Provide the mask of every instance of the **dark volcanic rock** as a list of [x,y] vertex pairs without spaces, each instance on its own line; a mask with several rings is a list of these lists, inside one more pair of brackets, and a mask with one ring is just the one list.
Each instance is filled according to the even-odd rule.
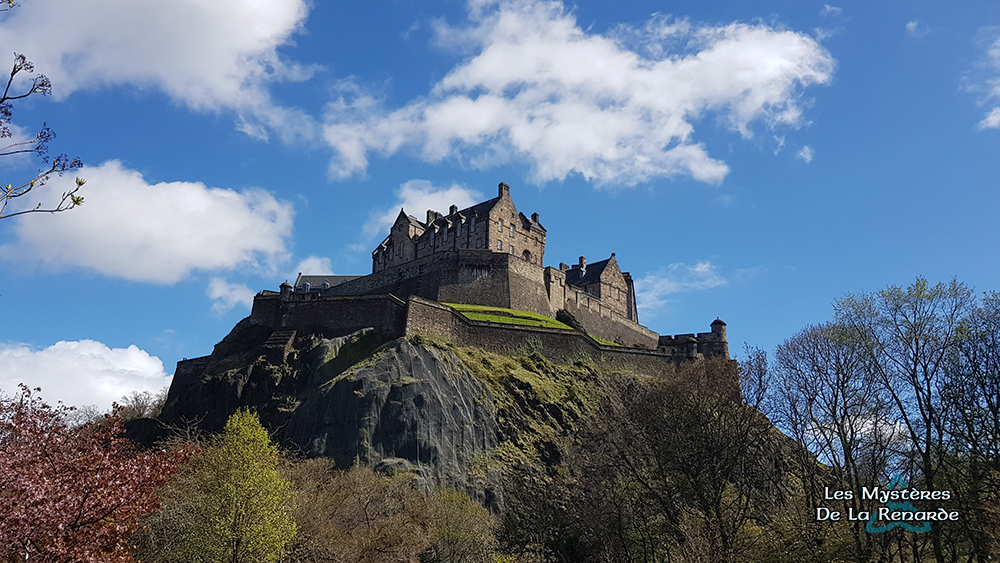
[[221,430],[229,416],[242,406],[257,410],[263,423],[285,447],[310,456],[331,457],[341,469],[362,462],[390,472],[413,471],[427,487],[446,484],[458,487],[491,508],[499,508],[499,475],[486,471],[485,454],[497,445],[496,417],[490,389],[472,376],[452,352],[401,339],[382,344],[373,333],[364,331],[343,337],[327,338],[320,333],[289,335],[290,346],[276,352],[269,329],[242,323],[217,346],[212,356],[178,370],[159,421],[168,428],[195,425],[211,433]]

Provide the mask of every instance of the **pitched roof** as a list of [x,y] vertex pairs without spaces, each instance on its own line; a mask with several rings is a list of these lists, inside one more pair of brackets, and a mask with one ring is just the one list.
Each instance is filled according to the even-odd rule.
[[[466,217],[478,216],[479,217],[488,216],[490,212],[499,201],[500,197],[496,197],[486,201],[458,211],[457,214]],[[421,227],[427,230],[425,233],[429,231],[431,226],[435,224],[442,224],[453,215],[444,215],[426,224],[420,223]]]
[[420,221],[415,217],[411,215],[406,214],[402,208],[401,208],[400,212],[395,221],[394,220],[394,225],[400,222],[401,217],[405,218],[408,222],[410,226],[414,226],[421,229],[425,228],[424,223]]
[[571,285],[582,286],[598,282],[601,275],[611,259],[611,258],[596,262],[586,265],[585,271],[581,272],[579,265],[574,265],[570,270],[566,272],[566,282]]
[[308,283],[312,289],[320,289],[326,281],[332,287],[364,276],[356,275],[304,275],[300,273],[296,279],[294,286],[296,288],[302,287],[303,283]]

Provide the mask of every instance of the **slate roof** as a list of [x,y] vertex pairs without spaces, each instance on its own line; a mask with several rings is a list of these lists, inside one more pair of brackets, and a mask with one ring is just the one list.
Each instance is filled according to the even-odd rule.
[[600,277],[611,258],[596,262],[587,265],[583,274],[581,276],[581,269],[576,264],[566,273],[566,282],[571,285],[580,286],[585,286],[599,281]]
[[300,273],[296,279],[294,287],[299,289],[304,283],[308,282],[311,289],[321,289],[325,281],[329,283],[331,287],[362,277],[361,275],[303,275]]

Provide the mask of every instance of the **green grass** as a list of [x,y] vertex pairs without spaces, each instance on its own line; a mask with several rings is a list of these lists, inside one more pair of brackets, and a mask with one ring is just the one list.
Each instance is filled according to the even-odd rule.
[[504,324],[573,330],[570,326],[546,316],[531,312],[490,306],[442,303],[458,311],[467,318],[474,321],[489,322]]
[[622,345],[616,342],[611,341],[597,336],[589,335],[591,338],[600,344],[607,346],[622,347]]

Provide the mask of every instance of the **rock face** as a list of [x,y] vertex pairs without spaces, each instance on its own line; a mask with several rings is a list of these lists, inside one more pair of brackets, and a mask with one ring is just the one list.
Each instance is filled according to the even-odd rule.
[[209,432],[219,431],[233,412],[242,407],[253,408],[283,446],[307,456],[331,457],[341,469],[360,462],[392,471],[413,471],[426,487],[448,484],[460,488],[489,507],[500,507],[499,474],[481,462],[498,443],[496,416],[491,389],[472,376],[453,352],[403,339],[382,343],[370,330],[330,339],[320,333],[274,334],[268,329],[242,322],[218,345],[210,357],[180,363],[160,420],[167,427],[197,426]]

